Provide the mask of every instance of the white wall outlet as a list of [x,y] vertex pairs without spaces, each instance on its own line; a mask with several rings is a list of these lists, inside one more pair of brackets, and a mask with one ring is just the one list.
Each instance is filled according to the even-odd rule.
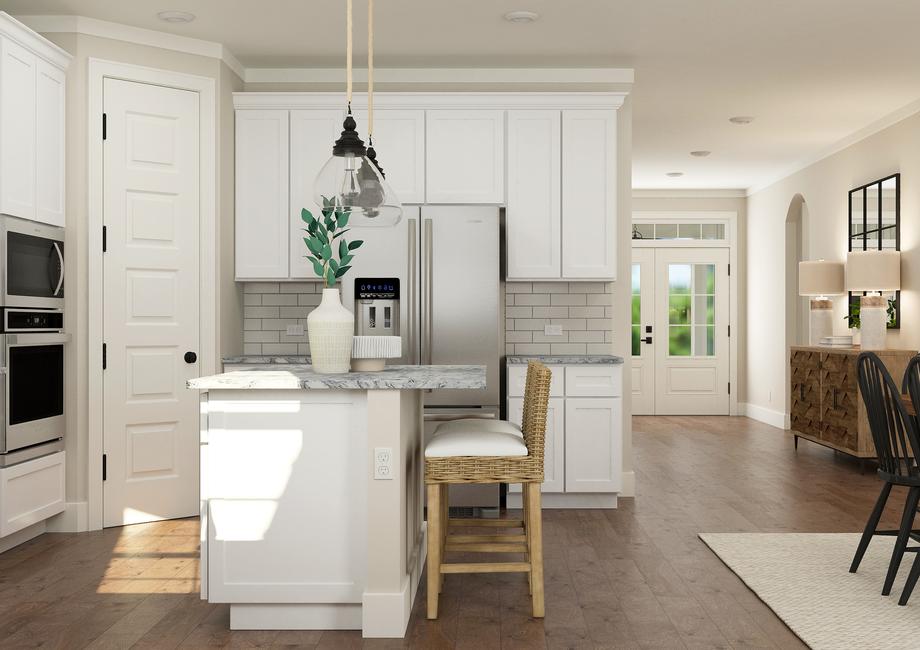
[[389,480],[393,479],[392,447],[374,447],[374,480]]
[[300,336],[304,335],[304,326],[301,324],[294,325],[286,325],[286,334],[290,336]]
[[562,325],[558,324],[546,324],[544,327],[544,335],[549,336],[562,336],[563,332]]

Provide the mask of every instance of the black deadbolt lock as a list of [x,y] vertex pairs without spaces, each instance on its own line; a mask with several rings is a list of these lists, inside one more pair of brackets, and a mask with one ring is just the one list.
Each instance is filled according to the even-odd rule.
[[195,352],[189,351],[185,353],[184,358],[185,362],[191,364],[197,362],[197,356]]

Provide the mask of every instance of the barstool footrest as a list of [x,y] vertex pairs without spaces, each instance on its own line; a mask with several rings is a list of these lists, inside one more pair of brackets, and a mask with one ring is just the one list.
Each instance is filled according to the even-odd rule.
[[489,519],[457,518],[449,518],[449,525],[456,527],[492,527],[521,528],[525,527],[523,519]]
[[504,535],[496,534],[492,535],[488,534],[454,534],[447,537],[449,543],[526,543],[527,539],[526,535],[522,534],[514,534]]
[[465,543],[454,543],[448,538],[445,550],[449,552],[480,552],[503,553],[527,553],[527,548],[526,543],[477,543],[473,542]]
[[440,570],[442,574],[473,573],[498,573],[517,572],[528,573],[532,570],[529,562],[497,562],[495,563],[451,563],[441,564]]

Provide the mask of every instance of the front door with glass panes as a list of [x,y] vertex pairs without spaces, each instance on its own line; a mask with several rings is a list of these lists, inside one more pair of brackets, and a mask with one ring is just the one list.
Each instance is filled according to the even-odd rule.
[[667,415],[729,415],[729,287],[728,274],[729,252],[728,248],[675,248],[637,248],[633,249],[632,294],[633,413]]

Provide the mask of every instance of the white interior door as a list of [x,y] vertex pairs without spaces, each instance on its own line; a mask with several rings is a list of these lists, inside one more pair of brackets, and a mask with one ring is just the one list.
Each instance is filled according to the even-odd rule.
[[655,413],[661,415],[729,415],[729,286],[728,273],[729,251],[725,248],[675,248],[655,248],[655,325],[654,329],[655,367]]
[[654,305],[655,283],[655,248],[633,249],[631,272],[631,310],[632,314],[631,341],[632,362],[631,367],[632,403],[632,414],[637,415],[655,415],[655,314]]
[[104,495],[104,526],[113,526],[198,514],[198,393],[186,389],[186,380],[198,374],[198,364],[186,353],[199,351],[199,95],[193,92],[106,78],[104,85],[104,106],[108,131],[104,146],[104,213],[107,247],[104,257],[104,336],[106,356],[103,391],[105,472]]

